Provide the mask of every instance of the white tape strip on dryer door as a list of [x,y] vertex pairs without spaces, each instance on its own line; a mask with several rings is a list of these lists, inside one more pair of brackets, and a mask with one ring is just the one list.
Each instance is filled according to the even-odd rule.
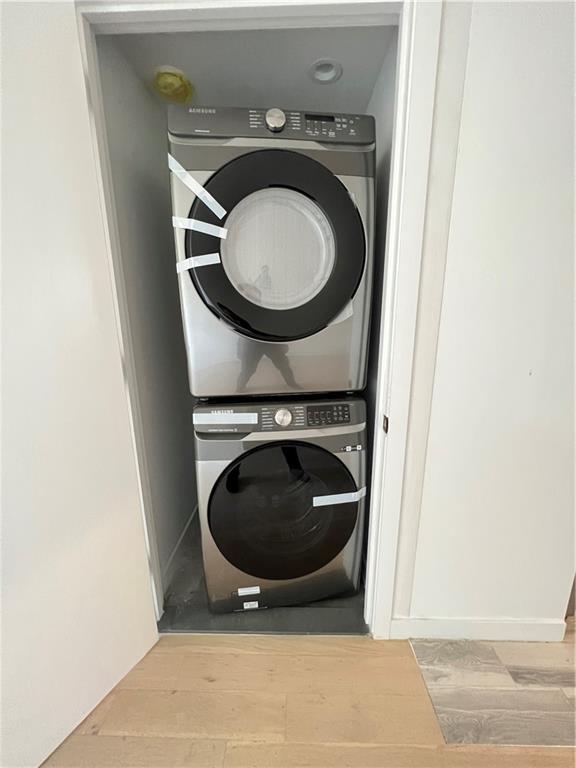
[[353,316],[353,304],[351,300],[344,308],[328,325],[329,326],[335,325],[340,323],[348,319]]
[[233,424],[258,424],[258,413],[251,413],[247,412],[241,413],[227,413],[193,413],[193,423],[196,425],[210,425]]
[[356,502],[358,501],[366,495],[366,487],[362,487],[356,492],[327,495],[317,496],[313,497],[313,506],[315,507]]
[[179,228],[198,231],[210,235],[217,237],[221,239],[226,239],[227,235],[227,229],[194,219],[173,216],[172,220],[174,228]]
[[170,170],[178,177],[187,188],[191,191],[221,220],[226,214],[226,211],[210,193],[189,173],[186,170],[175,158],[168,154],[168,162]]
[[206,254],[194,257],[190,257],[176,263],[176,268],[177,273],[181,273],[194,268],[220,263],[221,259],[219,253],[213,253],[211,254]]

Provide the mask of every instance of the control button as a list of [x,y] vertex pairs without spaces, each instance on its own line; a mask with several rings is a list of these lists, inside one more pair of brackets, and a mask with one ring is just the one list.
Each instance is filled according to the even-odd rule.
[[289,426],[292,421],[292,414],[290,410],[282,408],[277,410],[274,417],[275,422],[280,426],[285,427]]
[[273,108],[267,111],[265,116],[266,124],[269,130],[273,132],[277,132],[282,131],[286,123],[286,115],[281,109]]

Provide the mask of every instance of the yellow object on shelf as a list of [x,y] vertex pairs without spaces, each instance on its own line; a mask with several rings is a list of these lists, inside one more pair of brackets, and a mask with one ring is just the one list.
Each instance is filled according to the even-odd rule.
[[189,102],[193,96],[194,90],[193,86],[182,71],[176,68],[167,65],[158,68],[155,73],[153,83],[155,91],[164,99],[173,103],[177,103],[181,104]]

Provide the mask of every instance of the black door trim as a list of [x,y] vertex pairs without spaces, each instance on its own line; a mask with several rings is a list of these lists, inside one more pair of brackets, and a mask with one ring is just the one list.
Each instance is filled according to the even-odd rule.
[[356,493],[358,488],[349,470],[339,458],[329,451],[315,444],[286,440],[263,444],[244,453],[227,466],[214,485],[207,507],[208,525],[214,542],[226,560],[243,572],[257,579],[286,580],[302,577],[318,571],[340,554],[352,536],[358,520],[359,501],[352,501],[330,505],[314,506],[313,497],[329,494]]
[[[366,240],[360,215],[345,186],[322,164],[304,155],[289,150],[258,150],[234,159],[217,171],[203,186],[229,213],[243,199],[254,192],[269,187],[282,187],[292,189],[309,197],[322,209],[333,229],[335,244],[335,261],[329,280],[319,293],[303,306],[285,310],[269,309],[253,303],[240,294],[229,280],[221,263],[189,270],[190,277],[203,300],[212,311],[246,336],[266,341],[288,341],[310,336],[326,327],[344,308],[355,294],[364,270],[366,255]],[[186,257],[197,256],[217,250],[219,239],[201,232],[187,231],[185,237]],[[226,217],[220,221],[196,198],[188,216],[226,227]]]

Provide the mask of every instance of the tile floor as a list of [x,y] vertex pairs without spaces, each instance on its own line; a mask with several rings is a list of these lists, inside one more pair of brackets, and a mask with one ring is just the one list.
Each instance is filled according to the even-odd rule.
[[572,618],[563,643],[491,642],[436,640],[413,640],[412,646],[420,666],[446,741],[450,744],[476,744],[574,746],[575,740],[575,667],[574,622]]

